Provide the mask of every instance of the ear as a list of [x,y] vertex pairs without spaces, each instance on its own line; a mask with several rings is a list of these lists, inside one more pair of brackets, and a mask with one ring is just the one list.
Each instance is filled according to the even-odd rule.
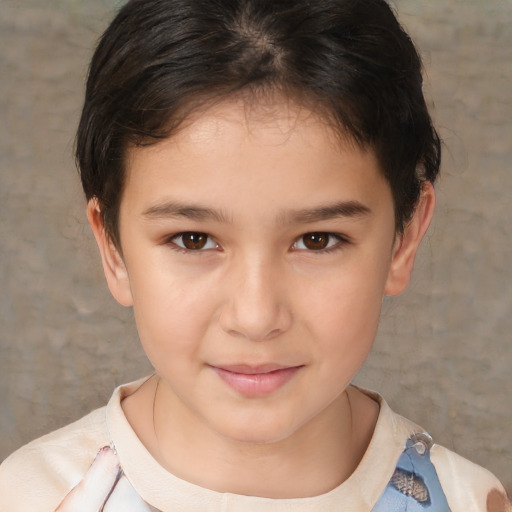
[[96,198],[88,201],[87,210],[87,215],[89,223],[95,237],[100,253],[103,267],[108,286],[113,297],[123,306],[131,306],[133,303],[128,273],[121,254],[112,239],[105,230],[99,204]]
[[435,208],[435,194],[433,186],[430,182],[425,182],[422,187],[422,190],[419,201],[412,218],[404,228],[404,233],[396,239],[391,263],[385,288],[385,295],[390,296],[398,295],[406,290],[410,280],[415,258],[420,244],[430,224]]

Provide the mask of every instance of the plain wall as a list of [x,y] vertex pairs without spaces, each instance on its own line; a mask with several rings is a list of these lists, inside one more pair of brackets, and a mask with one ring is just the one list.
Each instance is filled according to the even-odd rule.
[[[373,353],[357,379],[357,383],[380,391],[395,410],[423,425],[437,441],[493,471],[512,492],[512,118],[512,2],[508,0],[400,0],[395,2],[401,19],[420,48],[426,66],[426,88],[433,115],[445,144],[442,178],[437,187],[438,207],[435,220],[421,251],[410,290],[398,298],[385,301],[381,328]],[[0,0],[0,393],[0,459],[27,441],[65,424],[106,402],[115,386],[151,371],[138,343],[131,312],[117,305],[107,291],[93,239],[85,222],[85,205],[72,158],[73,138],[81,106],[87,63],[97,38],[115,10],[114,0]]]

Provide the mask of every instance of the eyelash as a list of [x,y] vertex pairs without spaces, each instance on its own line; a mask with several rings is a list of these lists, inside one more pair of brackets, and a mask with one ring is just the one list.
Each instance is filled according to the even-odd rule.
[[[172,249],[186,254],[200,253],[206,250],[219,249],[220,247],[217,243],[212,240],[211,236],[202,232],[189,231],[185,232],[181,232],[171,236],[172,237],[167,238],[166,243],[167,244],[171,245]],[[202,247],[197,249],[191,249],[177,244],[175,240],[182,239],[187,235],[195,235],[207,237],[206,238],[205,246],[212,242],[214,243],[214,247],[207,247],[206,249]]]
[[[315,254],[327,254],[341,249],[351,242],[347,237],[337,233],[323,232],[317,232],[309,232],[302,235],[295,240],[291,247],[292,251],[303,251]],[[212,239],[210,235],[200,232],[188,231],[175,234],[166,239],[166,244],[172,245],[172,249],[187,254],[199,253],[214,249],[220,249],[220,246]],[[206,237],[205,246],[195,249],[188,248],[184,246],[178,245],[177,240],[182,239],[187,235],[191,236],[195,235],[201,237]],[[296,248],[297,244],[302,243],[305,247],[304,240],[308,236],[312,237],[315,236],[320,238],[327,237],[327,247],[317,249],[305,248]],[[213,243],[215,247],[206,247],[209,243]],[[333,238],[335,243],[329,246]]]
[[[292,249],[299,251],[305,251],[309,253],[316,254],[328,254],[342,249],[351,242],[347,237],[340,234],[327,232],[319,232],[309,232],[302,235],[296,240],[292,246]],[[305,237],[314,235],[321,237],[327,237],[327,247],[318,249],[297,248],[295,247],[300,241],[304,245],[304,241]],[[332,240],[333,238],[336,242],[329,246]]]

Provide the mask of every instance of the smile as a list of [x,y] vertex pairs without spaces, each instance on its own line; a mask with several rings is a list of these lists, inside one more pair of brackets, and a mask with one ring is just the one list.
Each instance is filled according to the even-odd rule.
[[232,365],[234,366],[211,367],[222,380],[226,384],[239,393],[247,397],[261,397],[270,394],[274,392],[286,384],[303,366],[284,367],[276,365],[265,365],[253,367],[249,365]]

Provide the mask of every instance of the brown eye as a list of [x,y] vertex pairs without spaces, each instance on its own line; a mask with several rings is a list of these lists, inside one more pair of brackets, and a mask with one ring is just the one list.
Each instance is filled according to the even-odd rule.
[[203,233],[189,232],[182,235],[183,244],[185,248],[192,250],[197,250],[201,249],[205,246],[208,239],[207,235]]
[[351,242],[344,235],[326,232],[311,232],[303,235],[298,238],[291,248],[294,250],[309,251],[321,253],[326,253],[332,250],[341,249]]
[[185,249],[195,251],[203,249],[207,249],[214,248],[215,244],[212,242],[207,234],[198,232],[186,232],[175,236],[172,241],[178,246]]
[[331,235],[327,233],[318,232],[316,233],[310,233],[303,235],[302,240],[303,243],[306,248],[313,251],[318,250],[323,250],[327,248],[330,241]]

